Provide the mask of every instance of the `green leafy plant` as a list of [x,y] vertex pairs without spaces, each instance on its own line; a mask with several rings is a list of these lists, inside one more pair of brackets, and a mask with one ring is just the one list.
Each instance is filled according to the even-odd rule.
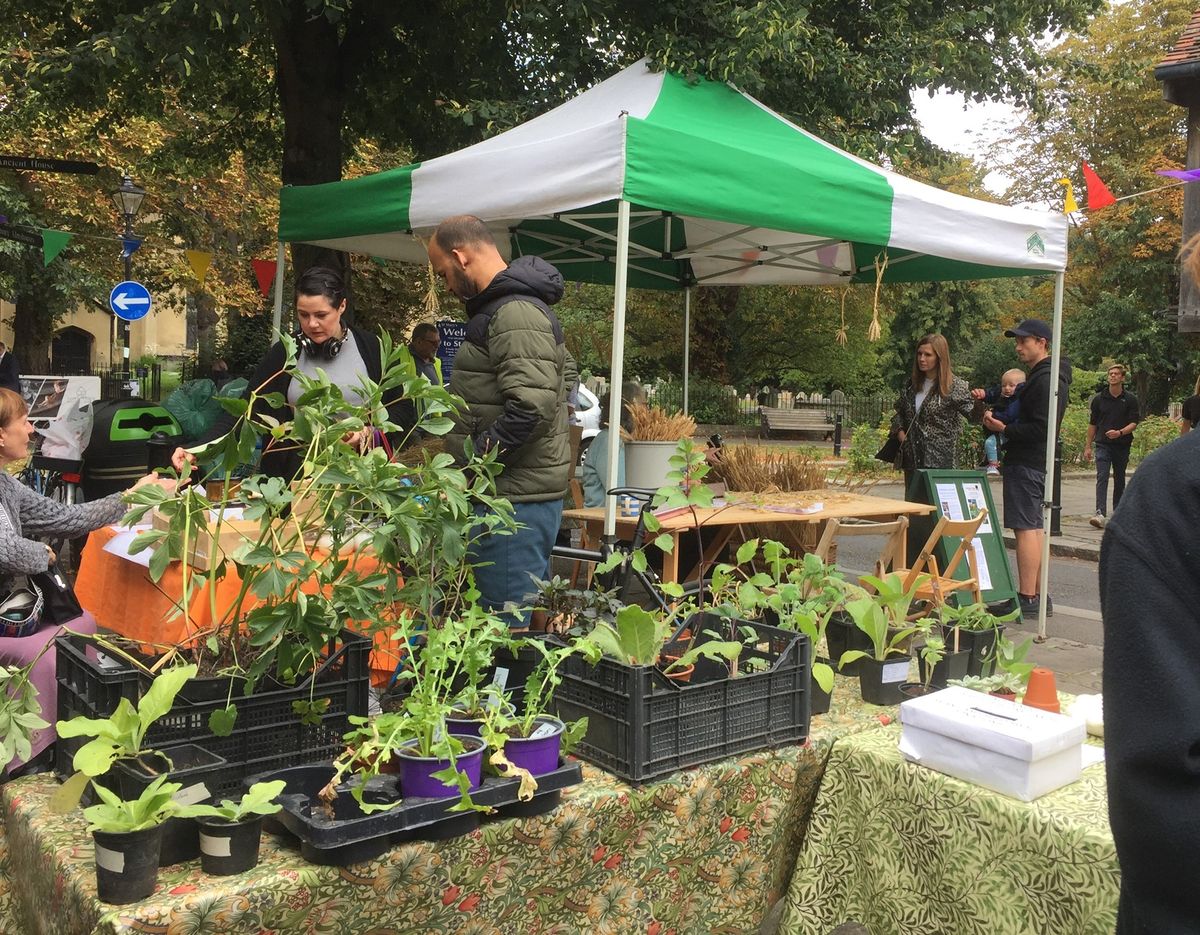
[[1024,660],[1033,644],[1032,636],[1019,645],[1001,635],[997,640],[993,655],[997,674],[1001,673],[1012,676],[1019,680],[1022,690],[1028,684],[1029,676],[1036,664],[1030,662]]
[[868,657],[883,662],[889,655],[905,655],[913,636],[927,628],[923,621],[898,627],[892,626],[893,617],[889,615],[887,607],[875,596],[864,596],[848,602],[845,609],[851,614],[857,627],[870,638],[872,645],[871,654],[860,650],[846,650],[839,661],[839,668],[860,658]]
[[1008,672],[1000,672],[985,676],[967,676],[961,679],[950,680],[949,684],[987,693],[996,693],[1015,694],[1023,691],[1026,683],[1018,675]]
[[944,659],[946,652],[946,645],[943,637],[929,629],[926,633],[923,643],[920,648],[920,656],[925,664],[925,676],[923,682],[924,687],[927,692],[930,688],[935,666],[939,664]]
[[871,575],[863,575],[860,580],[866,586],[874,591],[874,600],[882,611],[890,627],[894,629],[902,629],[910,626],[910,619],[913,615],[913,604],[918,592],[929,580],[929,576],[924,574],[913,576],[911,582],[906,582],[906,576],[893,571],[882,578]]
[[135,832],[159,825],[179,813],[181,807],[174,800],[174,796],[182,787],[180,783],[167,782],[164,774],[147,785],[137,799],[123,802],[117,794],[93,782],[93,788],[101,802],[83,810],[89,824],[88,830],[115,833]]
[[[46,650],[45,646],[34,660],[24,666],[8,665],[0,666],[0,769],[13,761],[15,756],[26,762],[32,754],[32,736],[35,731],[48,727],[49,723],[41,717],[42,708],[38,699],[38,693],[29,678],[33,667]],[[53,647],[52,640],[46,646]]]
[[225,798],[219,805],[200,803],[179,807],[179,817],[214,817],[230,823],[240,822],[255,816],[264,816],[274,814],[280,811],[282,806],[275,801],[285,788],[287,783],[283,780],[254,783],[249,789],[237,802]]
[[[604,655],[630,666],[655,665],[659,662],[663,648],[676,629],[673,625],[679,612],[667,615],[653,614],[636,605],[629,605],[619,610],[614,625],[601,620],[591,631],[590,638]],[[664,672],[678,671],[693,665],[701,658],[719,660],[733,667],[742,650],[742,642],[733,640],[714,640],[695,643],[693,633],[693,642],[683,654],[664,667]],[[736,674],[735,667],[730,674]]]

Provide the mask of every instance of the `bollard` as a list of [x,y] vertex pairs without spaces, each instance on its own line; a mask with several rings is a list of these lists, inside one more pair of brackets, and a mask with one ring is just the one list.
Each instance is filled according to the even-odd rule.
[[1061,439],[1056,439],[1051,507],[1051,522],[1050,533],[1052,537],[1062,535],[1061,524],[1061,514],[1062,510],[1061,499],[1062,445]]
[[834,457],[840,457],[842,448],[843,415],[840,411],[835,414],[834,422],[833,449]]

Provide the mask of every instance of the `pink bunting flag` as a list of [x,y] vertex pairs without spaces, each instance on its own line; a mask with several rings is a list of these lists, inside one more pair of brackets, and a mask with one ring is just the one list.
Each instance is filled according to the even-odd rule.
[[1181,170],[1157,170],[1155,173],[1161,176],[1175,178],[1187,182],[1196,181],[1200,181],[1200,168],[1195,169]]

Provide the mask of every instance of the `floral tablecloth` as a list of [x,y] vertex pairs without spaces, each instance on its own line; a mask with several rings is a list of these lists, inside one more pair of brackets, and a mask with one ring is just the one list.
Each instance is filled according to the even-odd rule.
[[239,876],[220,878],[204,875],[195,861],[160,871],[158,889],[149,900],[127,907],[109,907],[96,900],[92,843],[81,814],[53,815],[47,806],[55,781],[43,775],[15,781],[3,788],[6,846],[0,848],[0,868],[17,874],[11,891],[0,881],[0,932],[7,933],[273,933],[461,933],[621,933],[713,935],[754,931],[766,909],[785,890],[824,765],[836,737],[877,725],[879,709],[864,706],[844,691],[829,716],[816,717],[808,744],[733,758],[636,788],[588,765],[583,783],[566,793],[557,811],[543,817],[490,822],[465,837],[447,842],[406,844],[370,861],[343,868],[312,866],[281,841],[265,834],[260,867]]
[[904,761],[898,749],[899,727],[890,727],[840,738],[828,759],[805,844],[790,881],[780,933],[824,935],[841,922],[860,921],[875,935],[971,935],[1110,934],[1114,929],[1120,877],[1107,814],[1104,765],[1087,767],[1080,780],[1027,804]]

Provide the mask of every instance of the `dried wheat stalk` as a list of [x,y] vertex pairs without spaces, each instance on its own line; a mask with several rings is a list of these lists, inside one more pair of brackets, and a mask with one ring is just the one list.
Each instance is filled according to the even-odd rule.
[[783,491],[807,491],[823,489],[825,485],[825,469],[820,461],[799,450],[772,451],[758,446],[735,445],[722,448],[720,457],[714,466],[713,473],[731,491],[754,492]]
[[694,436],[696,428],[695,420],[690,416],[678,412],[670,413],[663,409],[640,402],[631,402],[627,407],[633,426],[632,431],[621,430],[622,438],[627,441],[677,441]]

